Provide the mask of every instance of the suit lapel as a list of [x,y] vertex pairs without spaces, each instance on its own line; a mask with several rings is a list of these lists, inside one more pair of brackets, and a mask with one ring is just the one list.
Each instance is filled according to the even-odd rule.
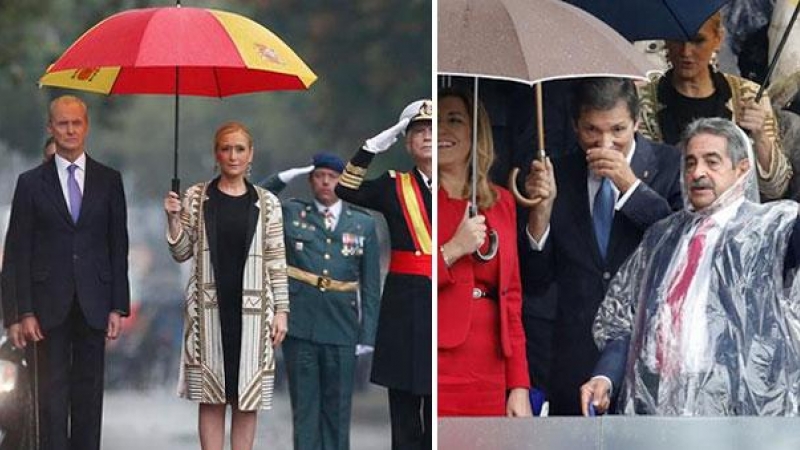
[[[658,168],[657,161],[652,148],[648,142],[637,134],[636,137],[636,149],[631,162],[631,168],[635,176],[643,183],[649,185],[658,172]],[[622,228],[624,217],[619,211],[615,211],[607,255],[607,260],[611,261],[616,249],[627,231]]]
[[57,168],[53,157],[49,162],[44,165],[42,175],[43,183],[48,196],[54,204],[54,206],[60,214],[70,225],[74,226],[72,219],[67,206],[57,173]]
[[88,214],[97,203],[101,191],[100,186],[101,182],[98,178],[97,163],[87,155],[86,158],[86,168],[84,176],[84,184],[80,214],[79,215],[78,224],[84,221]]
[[558,185],[559,192],[564,188],[566,204],[575,206],[571,208],[576,230],[590,230],[587,232],[576,232],[574,238],[584,240],[584,248],[591,249],[592,259],[598,267],[603,267],[604,263],[599,251],[590,210],[587,181],[588,171],[584,158],[585,153],[581,152],[570,158],[569,164],[564,165],[564,176],[558,177],[563,180]]

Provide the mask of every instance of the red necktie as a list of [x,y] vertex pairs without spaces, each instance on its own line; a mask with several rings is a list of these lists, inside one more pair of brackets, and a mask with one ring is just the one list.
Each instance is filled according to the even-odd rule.
[[[695,275],[703,252],[708,231],[715,225],[712,217],[707,217],[701,222],[689,243],[686,262],[670,284],[666,304],[670,308],[672,339],[677,340],[680,333],[682,314],[682,309],[688,290]],[[658,344],[657,357],[662,373],[669,373],[677,369],[677,361],[664,354],[664,349],[673,346],[677,342],[666,342],[668,338],[662,325],[658,333]]]

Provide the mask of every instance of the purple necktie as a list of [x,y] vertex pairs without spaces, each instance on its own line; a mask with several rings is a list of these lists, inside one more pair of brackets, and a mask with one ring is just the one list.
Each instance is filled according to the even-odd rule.
[[70,211],[74,223],[77,223],[79,218],[82,200],[82,194],[74,173],[79,166],[72,164],[67,168],[69,174],[67,182],[68,194],[70,202]]

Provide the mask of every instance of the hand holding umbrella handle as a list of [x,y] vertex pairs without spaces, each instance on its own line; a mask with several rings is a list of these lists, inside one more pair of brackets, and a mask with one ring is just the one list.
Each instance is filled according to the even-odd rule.
[[488,247],[486,252],[482,253],[480,248],[474,252],[474,256],[478,261],[483,262],[488,262],[496,256],[498,249],[498,236],[496,230],[491,230],[488,232],[489,242]]
[[520,169],[515,166],[511,171],[509,177],[508,186],[517,203],[521,206],[528,208],[532,208],[538,205],[544,199],[540,198],[530,199],[526,197],[521,193],[519,191],[517,187],[517,180]]
[[[489,241],[485,254],[479,247],[472,255],[480,262],[488,262],[496,256],[498,249],[498,244],[499,244],[497,232],[494,230],[490,230],[487,232]],[[478,213],[477,208],[474,204],[470,204],[469,208],[469,217],[475,217]]]

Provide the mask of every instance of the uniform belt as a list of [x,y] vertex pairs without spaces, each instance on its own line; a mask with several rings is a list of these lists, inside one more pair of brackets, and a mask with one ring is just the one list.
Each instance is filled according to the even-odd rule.
[[288,266],[287,269],[288,276],[294,279],[308,284],[318,288],[320,291],[325,292],[326,290],[344,292],[353,292],[357,291],[359,285],[357,281],[341,281],[333,279],[327,276],[321,276],[292,266]]
[[432,260],[431,255],[423,254],[419,252],[392,250],[391,255],[391,259],[389,272],[399,274],[425,276],[431,279],[432,273]]

